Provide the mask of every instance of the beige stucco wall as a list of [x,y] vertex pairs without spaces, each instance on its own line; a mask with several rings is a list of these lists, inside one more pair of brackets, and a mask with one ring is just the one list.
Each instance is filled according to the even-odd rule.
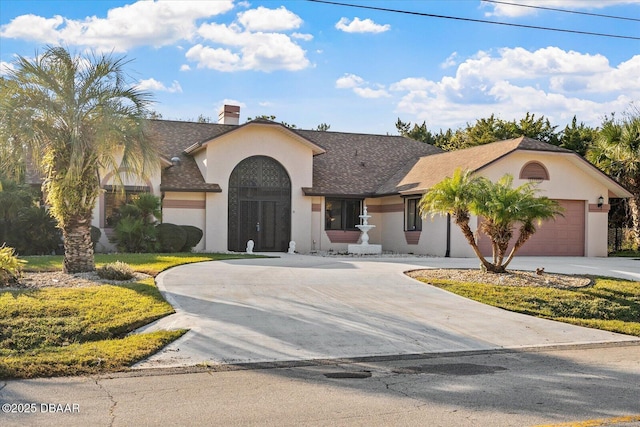
[[171,223],[179,225],[189,225],[197,227],[203,230],[203,238],[193,249],[193,251],[203,251],[206,246],[206,233],[204,233],[206,229],[205,218],[206,193],[182,192],[166,192],[163,199],[162,218],[162,223]]
[[608,189],[604,182],[596,178],[597,174],[588,167],[580,165],[579,161],[569,161],[568,156],[555,153],[517,151],[481,170],[480,174],[494,181],[498,179],[506,173],[514,175],[514,185],[519,185],[527,181],[518,178],[521,168],[530,161],[538,161],[546,167],[549,173],[549,180],[541,182],[538,187],[541,195],[554,199],[569,200],[580,200],[585,201],[585,256],[592,257],[607,256],[607,222],[608,218],[606,210],[595,212],[589,212],[588,205],[597,203],[598,197],[603,196],[607,205],[608,201]]
[[234,168],[244,159],[254,156],[268,156],[278,161],[288,173],[291,180],[291,239],[295,241],[297,250],[301,252],[311,252],[312,240],[310,231],[312,218],[310,214],[312,207],[311,198],[304,195],[302,188],[312,186],[313,151],[311,147],[296,136],[279,126],[252,124],[226,134],[207,143],[204,147],[206,155],[196,154],[196,159],[200,167],[206,167],[205,182],[219,184],[223,193],[208,193],[206,199],[206,251],[227,251],[228,198],[229,178]]

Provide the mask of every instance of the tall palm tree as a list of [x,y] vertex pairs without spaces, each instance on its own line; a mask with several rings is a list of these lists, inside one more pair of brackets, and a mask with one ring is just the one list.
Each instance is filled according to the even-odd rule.
[[[482,269],[497,273],[503,273],[517,252],[536,231],[535,224],[561,214],[561,208],[557,202],[545,197],[538,197],[534,183],[526,183],[516,188],[512,188],[513,176],[506,175],[494,183],[483,177],[474,176],[472,171],[462,171],[458,168],[454,174],[435,185],[424,195],[419,204],[422,215],[450,214],[461,229],[467,241],[480,261]],[[483,217],[479,229],[490,238],[493,251],[493,263],[486,259],[479,250],[475,236],[469,225],[471,214]],[[513,248],[507,256],[508,247],[517,227],[519,234]]]
[[[114,58],[109,55],[73,55],[63,47],[48,47],[43,54],[31,59],[20,57],[16,60],[15,68],[9,75],[11,93],[0,97],[0,120],[7,129],[0,135],[12,135],[2,143],[16,144],[20,141],[44,175],[44,186],[48,204],[63,233],[65,250],[64,267],[65,272],[79,272],[95,270],[90,230],[93,209],[100,191],[100,175],[106,171],[121,171],[124,175],[144,176],[156,166],[158,158],[156,148],[144,129],[144,117],[150,98],[148,94],[128,85],[124,67],[128,63],[122,58]],[[116,180],[121,179],[121,173],[115,173]]]
[[636,248],[640,248],[640,110],[633,115],[627,117],[620,122],[609,119],[605,120],[599,133],[586,154],[587,159],[596,166],[611,176],[628,189],[634,196],[627,201],[632,222],[632,237]]

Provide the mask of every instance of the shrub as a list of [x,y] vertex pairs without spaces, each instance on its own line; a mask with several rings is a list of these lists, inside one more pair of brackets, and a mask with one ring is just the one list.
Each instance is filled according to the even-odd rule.
[[18,259],[13,248],[2,245],[0,248],[0,286],[7,286],[11,284],[16,283],[21,274],[22,266],[26,261]]
[[14,248],[21,255],[49,255],[55,252],[63,244],[61,231],[57,226],[57,222],[44,207],[34,206],[21,208],[7,237],[7,243]]
[[91,238],[93,246],[94,252],[98,243],[100,239],[102,234],[101,230],[97,227],[93,226],[91,226]]
[[156,226],[156,229],[161,252],[179,252],[185,245],[187,241],[187,232],[180,226],[169,223],[161,223]]
[[115,241],[119,250],[126,252],[154,252],[158,250],[158,245],[155,226],[156,219],[160,214],[159,208],[160,204],[160,198],[149,193],[143,193],[138,195],[129,203],[120,207],[117,213],[113,218],[116,222],[115,229]]
[[157,249],[156,232],[155,227],[151,224],[145,224],[141,218],[135,218],[127,216],[120,219],[115,228],[117,244],[118,249],[124,252],[153,252]]
[[110,280],[117,280],[121,281],[133,279],[135,277],[133,269],[129,265],[125,263],[120,261],[115,261],[117,262],[106,264],[96,270],[99,277],[103,279]]
[[187,234],[187,238],[185,244],[180,250],[180,252],[190,252],[201,240],[203,236],[203,230],[197,227],[188,225],[181,225],[180,227],[184,229]]

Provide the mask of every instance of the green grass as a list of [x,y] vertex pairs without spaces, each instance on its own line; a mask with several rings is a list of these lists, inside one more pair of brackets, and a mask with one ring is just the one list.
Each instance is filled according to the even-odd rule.
[[[152,333],[128,335],[132,331],[151,322],[174,312],[173,308],[163,299],[152,278],[135,282],[116,285],[101,285],[79,288],[47,288],[23,290],[0,290],[0,378],[26,378],[89,374],[125,370],[134,363],[155,353],[187,331],[160,331]],[[154,275],[167,268],[185,263],[246,257],[242,255],[212,254],[140,254],[96,255],[97,267],[118,260],[130,264],[136,271]],[[26,271],[52,271],[62,269],[62,256],[45,256],[41,257],[26,257]]]
[[512,311],[583,326],[631,335],[640,336],[640,282],[612,278],[594,277],[594,285],[587,287],[568,290],[542,287],[515,287],[425,278],[419,280],[473,300]]
[[636,257],[640,258],[640,251],[638,250],[621,250],[623,251],[614,252],[610,253],[609,256],[618,257],[632,257],[636,258]]
[[[157,254],[135,253],[128,253],[124,254],[95,254],[96,268],[106,264],[121,261],[130,265],[135,271],[145,273],[154,276],[166,269],[178,265],[196,262],[244,258],[249,256],[242,254],[227,254],[185,253],[167,253]],[[63,256],[59,255],[53,256],[33,256],[21,257],[28,262],[24,267],[24,271],[31,272],[36,272],[57,271],[62,269]]]

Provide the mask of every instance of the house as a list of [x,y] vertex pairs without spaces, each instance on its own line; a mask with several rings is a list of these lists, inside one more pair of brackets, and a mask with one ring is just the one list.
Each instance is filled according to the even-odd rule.
[[[507,173],[514,175],[516,184],[530,180],[538,181],[542,194],[559,201],[566,210],[564,217],[545,223],[521,250],[522,255],[607,256],[608,198],[631,196],[626,190],[574,152],[524,137],[453,152],[444,152],[436,147],[399,136],[379,135],[291,129],[281,124],[260,119],[239,125],[240,107],[224,106],[219,123],[195,123],[161,120],[150,120],[150,130],[159,143],[163,156],[162,169],[145,181],[126,182],[129,195],[146,190],[162,198],[162,222],[193,225],[205,231],[196,251],[245,251],[248,239],[254,241],[254,251],[286,252],[290,241],[295,241],[297,252],[328,251],[346,251],[348,244],[358,242],[361,233],[355,227],[365,204],[376,228],[369,232],[370,243],[381,244],[384,251],[470,258],[474,254],[459,230],[445,217],[421,219],[416,203],[424,192],[459,167],[495,180]],[[110,218],[117,206],[116,193],[105,191],[94,210],[94,225],[106,230],[111,226]],[[101,182],[108,191],[113,184],[113,174],[107,174]],[[488,251],[490,246],[479,236],[479,244]],[[478,219],[474,218],[471,223],[476,227]]]

